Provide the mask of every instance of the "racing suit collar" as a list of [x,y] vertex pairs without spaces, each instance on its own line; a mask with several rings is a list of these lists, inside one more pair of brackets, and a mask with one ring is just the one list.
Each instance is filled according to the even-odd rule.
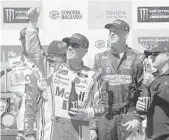
[[84,62],[82,61],[80,65],[75,67],[72,67],[69,62],[68,60],[67,63],[66,63],[68,68],[73,71],[81,71],[84,67]]
[[[120,58],[120,54],[115,51],[116,50],[110,49],[110,51],[115,57]],[[122,52],[125,56],[126,52],[130,49],[129,48],[127,44],[123,52]]]

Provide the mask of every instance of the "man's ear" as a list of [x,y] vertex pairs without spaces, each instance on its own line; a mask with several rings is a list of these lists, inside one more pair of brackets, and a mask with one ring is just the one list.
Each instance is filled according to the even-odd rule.
[[125,36],[125,39],[127,39],[129,34],[129,32],[127,32]]
[[85,56],[88,51],[88,49],[85,49],[83,52],[83,56]]
[[169,61],[169,52],[166,53],[168,59]]

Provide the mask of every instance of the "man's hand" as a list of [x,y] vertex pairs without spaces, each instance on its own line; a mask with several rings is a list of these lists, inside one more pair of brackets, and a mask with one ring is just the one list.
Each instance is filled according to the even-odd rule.
[[87,109],[82,108],[76,109],[78,108],[71,108],[71,111],[68,112],[80,119],[92,119],[94,116],[94,110],[91,108],[85,108]]
[[26,138],[26,140],[36,140],[34,136],[29,136],[31,137]]
[[132,119],[134,120],[129,121],[124,124],[121,125],[124,127],[126,127],[126,130],[131,132],[132,131],[136,131],[140,130],[141,126],[141,122],[136,119]]
[[39,12],[37,7],[32,7],[27,13],[28,19],[29,17],[30,22],[36,22],[39,16]]
[[150,73],[146,72],[145,71],[143,79],[143,83],[147,86],[149,86],[152,82],[154,80],[154,76]]
[[90,130],[90,140],[97,140],[98,136],[96,131],[94,130]]
[[150,97],[139,97],[136,105],[136,110],[139,111],[147,112],[150,106]]

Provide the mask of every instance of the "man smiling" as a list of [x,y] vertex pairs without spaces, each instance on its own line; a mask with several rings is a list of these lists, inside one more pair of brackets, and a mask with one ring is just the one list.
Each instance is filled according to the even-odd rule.
[[[140,125],[140,116],[136,112],[135,107],[137,99],[140,95],[142,91],[142,78],[143,68],[142,61],[144,57],[136,51],[130,48],[126,45],[126,41],[129,33],[130,28],[128,24],[123,20],[117,19],[112,23],[105,25],[105,28],[109,30],[109,37],[110,49],[102,53],[96,55],[94,67],[97,69],[101,68],[103,72],[102,71],[101,79],[109,82],[109,110],[106,116],[103,117],[97,121],[93,121],[93,125],[90,129],[91,139],[93,140],[97,138],[97,136],[99,140],[125,140],[126,138],[130,138],[130,135],[139,129]],[[97,130],[98,134],[95,134]]]
[[[106,94],[104,83],[102,83],[104,88],[100,88],[100,92],[96,92],[97,86],[96,81],[98,73],[85,66],[84,65],[82,59],[88,51],[89,43],[88,39],[83,35],[77,33],[70,36],[72,37],[67,37],[62,40],[63,42],[67,43],[68,48],[66,54],[67,58],[67,62],[59,65],[53,72],[50,84],[46,90],[42,94],[44,100],[40,108],[44,111],[42,111],[39,119],[42,123],[41,128],[39,128],[37,132],[33,132],[33,125],[35,121],[36,113],[34,109],[37,105],[36,99],[38,92],[31,92],[33,88],[33,84],[32,83],[27,86],[26,114],[25,119],[25,130],[27,137],[31,138],[30,140],[35,139],[35,133],[40,132],[39,139],[46,140],[77,140],[81,139],[88,140],[89,138],[84,135],[82,137],[84,127],[89,125],[89,120],[96,116],[100,116],[106,112],[108,107],[107,102],[108,104],[107,92]],[[78,108],[72,108],[68,111],[68,106],[69,96],[73,88],[75,89],[74,91],[78,96]]]

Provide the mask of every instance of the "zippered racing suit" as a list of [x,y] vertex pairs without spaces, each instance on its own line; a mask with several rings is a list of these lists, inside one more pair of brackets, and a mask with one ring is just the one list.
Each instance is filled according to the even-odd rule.
[[[71,69],[67,63],[59,65],[54,72],[52,77],[50,80],[50,84],[44,92],[40,92],[36,85],[36,80],[32,72],[32,83],[26,85],[26,101],[25,124],[25,135],[28,137],[36,134],[37,140],[77,140],[81,139],[88,140],[89,138],[89,122],[90,118],[93,118],[97,116],[101,116],[107,111],[108,105],[108,97],[106,91],[105,85],[103,82],[101,87],[98,88],[98,83],[93,79],[97,73],[90,69],[85,66],[82,66],[81,70],[75,71]],[[85,108],[93,111],[89,112],[88,119],[87,118],[83,120],[68,115],[68,100],[71,89],[71,83],[74,78],[76,78],[75,82],[75,86],[78,97],[78,108]],[[37,131],[33,130],[37,115],[38,117]],[[39,104],[40,100],[43,101]],[[81,75],[87,75],[84,77]]]
[[92,130],[97,130],[99,140],[108,140],[112,139],[121,140],[128,138],[130,134],[130,132],[125,130],[126,128],[121,125],[121,123],[125,124],[127,122],[134,119],[142,119],[142,118],[135,110],[136,102],[142,91],[143,68],[143,64],[144,56],[137,52],[131,49],[126,46],[126,50],[123,56],[120,60],[116,53],[115,55],[110,49],[106,51],[95,56],[95,69],[97,69],[101,68],[103,71],[101,78],[101,79],[109,81],[109,109],[107,115],[97,120],[93,120],[93,121],[90,128]]
[[25,96],[26,98],[25,89],[25,84],[29,83],[31,79],[30,76],[32,72],[32,70],[35,70],[35,68],[37,69],[34,64],[34,63],[31,62],[23,55],[16,57],[8,60],[12,70],[8,73],[8,91],[13,92],[15,94],[14,98],[16,102],[17,108],[16,116],[17,122],[17,127],[18,131],[23,132],[24,130],[24,121],[25,103]]

